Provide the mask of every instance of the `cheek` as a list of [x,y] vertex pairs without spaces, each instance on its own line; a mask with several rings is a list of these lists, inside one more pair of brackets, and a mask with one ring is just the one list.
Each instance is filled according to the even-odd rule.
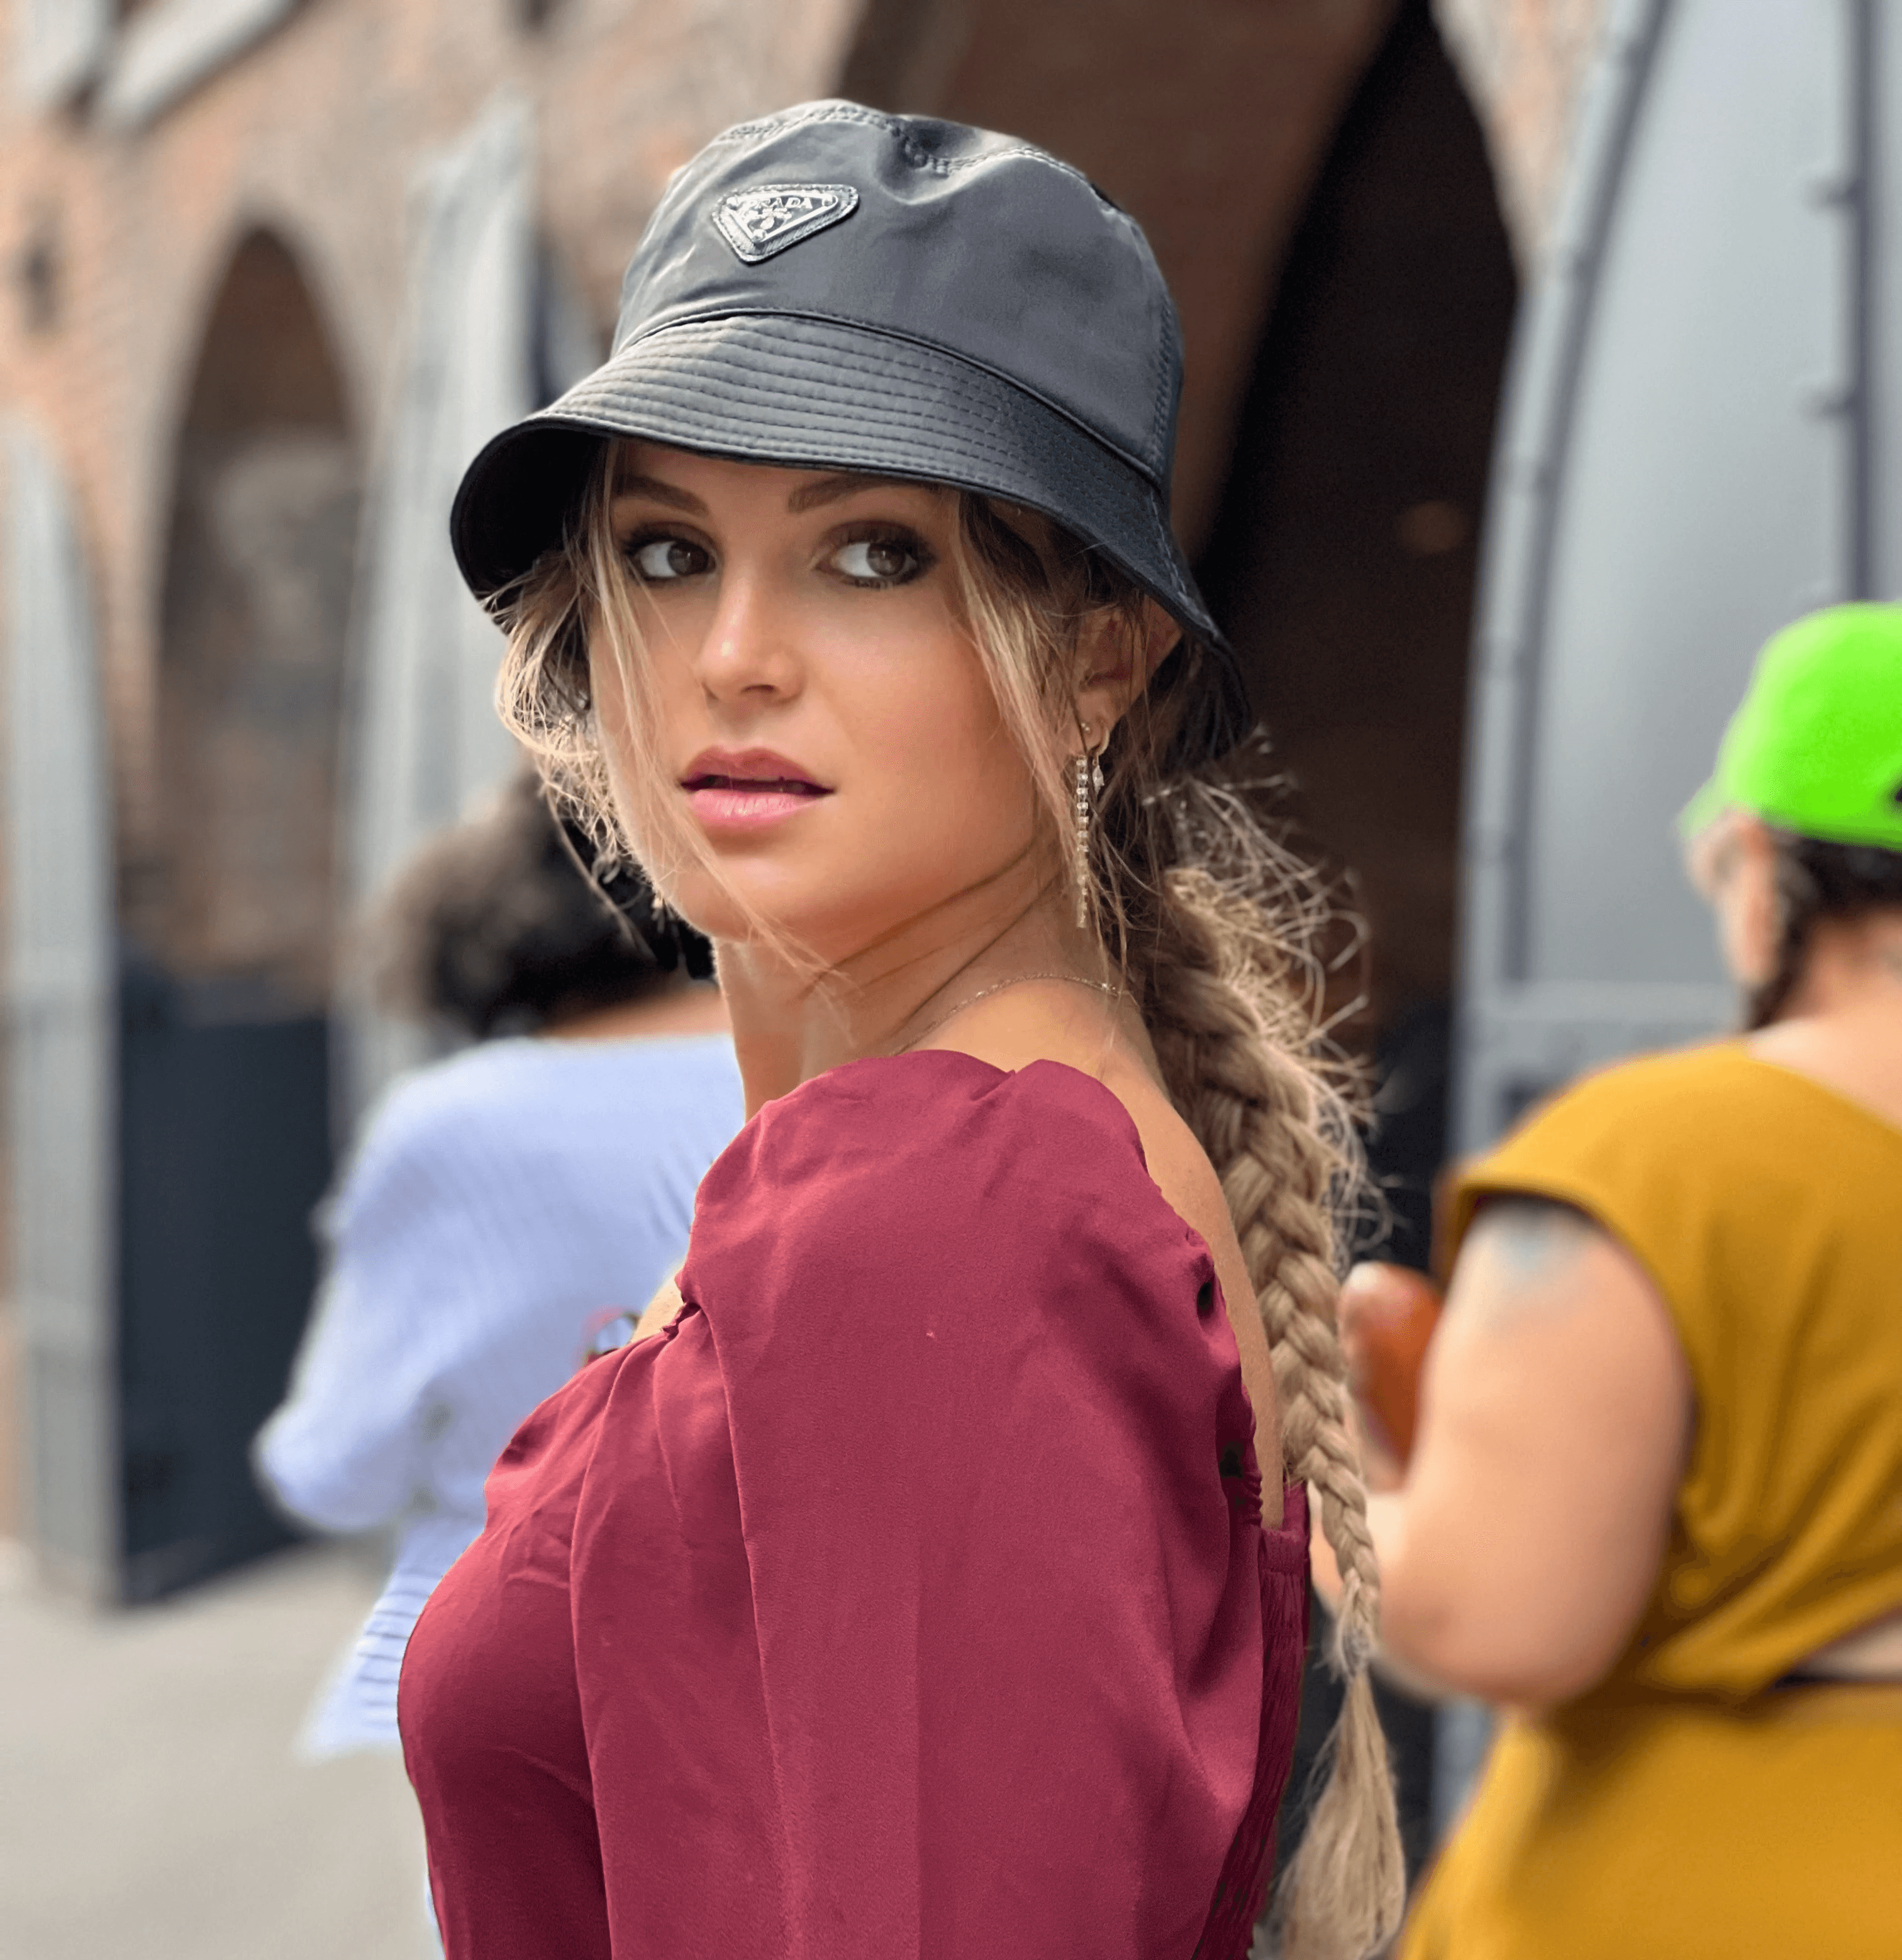
[[861,703],[859,746],[881,788],[878,798],[894,842],[905,838],[909,853],[954,858],[980,870],[982,861],[1021,852],[1033,828],[1034,800],[1030,775],[996,702],[977,655],[961,642],[868,694]]

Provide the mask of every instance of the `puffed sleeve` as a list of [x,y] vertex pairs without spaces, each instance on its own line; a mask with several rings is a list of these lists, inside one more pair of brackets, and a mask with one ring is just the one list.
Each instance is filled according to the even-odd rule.
[[932,1055],[836,1070],[763,1114],[708,1179],[681,1287],[689,1308],[663,1348],[623,1371],[576,1519],[572,1567],[576,1663],[616,1954],[715,1952],[811,1960],[1189,1960],[1255,1784],[1263,1694],[1260,1524],[1246,1475],[1253,1422],[1207,1248],[1161,1198],[1121,1106],[1090,1078],[1049,1063],[1008,1076],[964,1056]]

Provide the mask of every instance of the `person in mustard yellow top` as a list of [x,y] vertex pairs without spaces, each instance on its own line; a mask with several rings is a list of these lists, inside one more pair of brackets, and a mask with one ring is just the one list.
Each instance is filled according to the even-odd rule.
[[1384,1597],[1382,1646],[1396,1669],[1501,1706],[1502,1726],[1473,1802],[1418,1895],[1398,1950],[1403,1960],[1882,1960],[1902,1956],[1902,607],[1853,605],[1810,616],[1770,641],[1685,826],[1690,861],[1749,1008],[1741,1036],[1610,1067],[1568,1089],[1456,1179],[1450,1194],[1448,1302],[1423,1372],[1417,1441],[1402,1480],[1371,1507]]

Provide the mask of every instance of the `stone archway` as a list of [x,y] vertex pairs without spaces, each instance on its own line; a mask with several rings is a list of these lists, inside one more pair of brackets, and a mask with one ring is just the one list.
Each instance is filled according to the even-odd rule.
[[[1480,123],[1423,0],[1243,8],[1195,0],[1166,8],[1056,0],[1027,11],[1001,0],[868,0],[840,89],[880,107],[950,116],[1024,135],[1076,164],[1143,224],[1177,299],[1187,363],[1174,490],[1176,524],[1247,664],[1278,768],[1295,779],[1285,810],[1309,851],[1352,877],[1370,932],[1370,1001],[1346,1032],[1376,1062],[1381,1095],[1374,1163],[1397,1217],[1388,1255],[1425,1262],[1429,1180],[1443,1151],[1468,644],[1492,433],[1518,291],[1511,248]],[[1389,1698],[1383,1710],[1397,1748],[1407,1848],[1416,1865],[1429,1836],[1432,1722],[1425,1711]],[[1319,1669],[1311,1670],[1284,1849],[1298,1835],[1299,1793],[1337,1704]]]
[[269,1548],[285,1535],[251,1484],[249,1438],[282,1394],[317,1277],[309,1216],[330,1178],[330,1002],[337,929],[337,752],[358,493],[358,457],[336,361],[311,288],[282,240],[258,230],[237,244],[213,299],[178,427],[160,633],[158,803],[152,845],[125,879],[120,1063],[120,1316],[126,1597],[151,1598]]
[[160,633],[158,845],[128,896],[128,921],[145,950],[181,979],[253,993],[253,1012],[322,1008],[329,996],[334,915],[336,738],[358,492],[357,455],[327,332],[294,257],[275,234],[259,230],[233,252],[208,320],[177,436]]

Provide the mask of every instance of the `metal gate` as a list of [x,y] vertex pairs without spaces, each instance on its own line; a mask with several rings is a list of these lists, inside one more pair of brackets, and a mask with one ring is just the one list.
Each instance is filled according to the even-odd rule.
[[1617,0],[1583,108],[1565,206],[1518,341],[1489,508],[1467,775],[1458,1141],[1469,1150],[1493,1138],[1527,1103],[1594,1063],[1717,1029],[1735,1015],[1706,915],[1681,873],[1672,819],[1706,772],[1757,644],[1777,627],[1815,605],[1897,589],[1897,310],[1902,19],[1875,0]]
[[119,1386],[122,1399],[123,1567],[118,1593],[128,1603],[157,1598],[288,1542],[292,1535],[263,1502],[247,1470],[250,1440],[281,1398],[316,1284],[317,1261],[309,1221],[330,1176],[328,1020],[323,1016],[240,1019],[227,1002],[129,956],[122,968],[119,1029]]

